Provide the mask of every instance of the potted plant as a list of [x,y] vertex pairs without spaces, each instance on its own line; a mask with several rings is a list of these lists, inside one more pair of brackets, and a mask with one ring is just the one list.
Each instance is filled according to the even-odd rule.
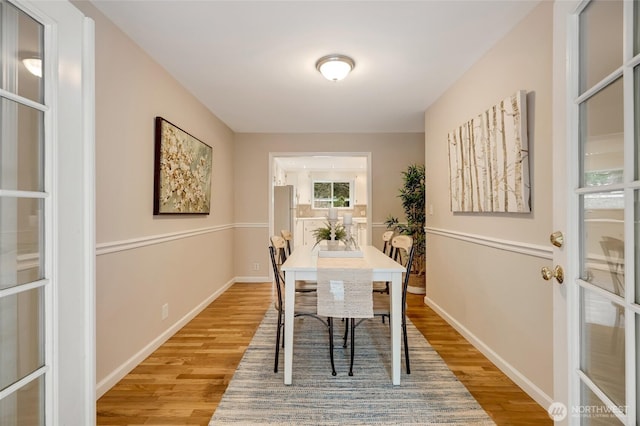
[[[322,241],[327,240],[331,241],[331,225],[327,222],[324,227],[316,228],[312,233],[316,241],[314,247]],[[347,235],[344,226],[338,223],[335,226],[335,240],[336,242],[345,240]]]
[[387,228],[401,234],[412,236],[415,247],[414,257],[408,291],[417,294],[424,294],[426,291],[426,283],[425,279],[426,265],[425,234],[424,230],[426,221],[425,212],[425,165],[412,164],[403,173],[404,186],[399,190],[399,197],[402,201],[402,205],[407,220],[406,224],[400,223],[397,217],[389,216],[385,222]]

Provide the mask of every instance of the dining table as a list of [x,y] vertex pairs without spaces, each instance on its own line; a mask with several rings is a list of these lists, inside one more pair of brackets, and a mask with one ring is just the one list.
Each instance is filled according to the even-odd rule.
[[[402,304],[402,276],[405,268],[374,246],[368,245],[360,248],[357,253],[344,253],[348,256],[359,256],[372,271],[373,281],[390,282],[390,340],[391,362],[391,380],[393,385],[400,385],[401,379],[401,355],[402,317],[403,313]],[[296,248],[282,265],[281,270],[285,273],[285,278],[284,365],[284,385],[292,385],[294,350],[294,333],[295,329],[294,316],[294,310],[296,293],[295,286],[295,281],[317,281],[318,269],[318,255],[322,256],[327,253],[320,254],[320,250],[327,249],[319,245],[304,245]],[[362,261],[354,264],[362,266]]]

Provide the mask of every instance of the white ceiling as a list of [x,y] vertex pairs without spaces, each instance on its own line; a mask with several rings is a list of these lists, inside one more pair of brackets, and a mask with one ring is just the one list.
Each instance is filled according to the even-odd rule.
[[[307,0],[279,1],[191,1],[183,0],[141,1],[91,0],[95,5],[235,132],[295,133],[310,132],[332,133],[424,132],[424,111],[479,58],[533,8],[540,0],[316,1]],[[354,71],[342,82],[330,82],[322,78],[315,68],[316,59],[331,53],[350,55],[357,62]]]

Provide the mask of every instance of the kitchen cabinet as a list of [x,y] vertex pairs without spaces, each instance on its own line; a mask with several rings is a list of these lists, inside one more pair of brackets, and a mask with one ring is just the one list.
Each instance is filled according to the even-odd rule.
[[367,196],[367,175],[356,175],[354,181],[355,186],[354,191],[354,205],[366,205],[368,201]]
[[304,245],[304,220],[296,219],[295,222],[294,243],[294,248],[296,248]]
[[353,223],[356,227],[356,232],[358,244],[361,247],[367,245],[367,225],[366,221],[358,221]]
[[303,240],[305,245],[314,245],[316,242],[313,232],[315,229],[326,226],[325,224],[326,220],[324,219],[312,219],[310,220],[304,220],[303,233]]

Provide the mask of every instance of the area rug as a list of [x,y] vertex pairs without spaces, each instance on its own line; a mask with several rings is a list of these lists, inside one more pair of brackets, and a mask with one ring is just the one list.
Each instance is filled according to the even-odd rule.
[[293,385],[283,385],[284,356],[281,350],[279,372],[273,372],[276,319],[275,309],[267,312],[211,420],[209,425],[427,425],[495,425],[492,420],[450,370],[413,324],[407,324],[410,350],[411,374],[407,375],[403,358],[401,386],[392,386],[390,369],[389,327],[378,318],[366,320],[356,328],[356,353],[353,376],[349,376],[349,349],[342,348],[343,321],[335,320],[334,350],[337,376],[331,376],[328,346],[328,334],[325,326],[314,318],[306,317],[296,318],[294,352]]

